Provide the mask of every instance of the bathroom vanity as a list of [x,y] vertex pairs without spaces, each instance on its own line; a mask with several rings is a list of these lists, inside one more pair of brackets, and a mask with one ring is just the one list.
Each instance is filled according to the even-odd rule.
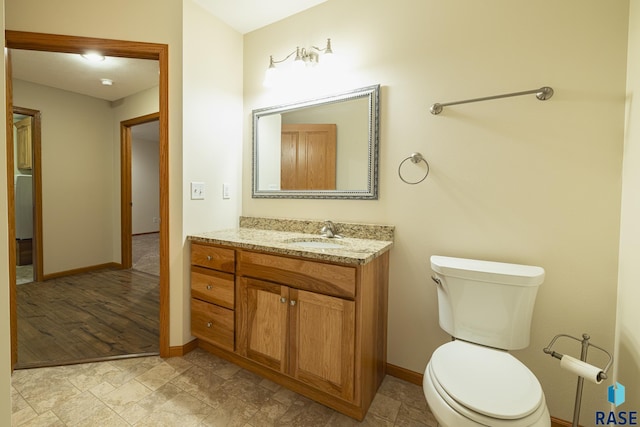
[[359,420],[363,418],[385,374],[386,367],[387,301],[389,254],[393,238],[393,227],[339,224],[343,239],[323,239],[318,233],[323,223],[241,218],[240,228],[188,236],[191,243],[191,329],[200,347],[288,388]]

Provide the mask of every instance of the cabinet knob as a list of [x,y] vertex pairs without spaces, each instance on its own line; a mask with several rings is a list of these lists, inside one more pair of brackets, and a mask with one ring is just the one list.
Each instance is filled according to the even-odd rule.
[[210,290],[214,287],[210,284],[207,284],[206,289],[208,290]]
[[211,261],[212,260],[212,256],[211,255],[207,255],[207,257],[206,257],[208,261]]
[[206,328],[211,328],[212,326],[212,322],[208,321],[206,326],[208,327]]
[[295,300],[291,300],[290,303],[291,306],[295,306],[296,305],[296,301]]
[[285,297],[281,297],[280,300],[281,303],[286,303],[287,299]]

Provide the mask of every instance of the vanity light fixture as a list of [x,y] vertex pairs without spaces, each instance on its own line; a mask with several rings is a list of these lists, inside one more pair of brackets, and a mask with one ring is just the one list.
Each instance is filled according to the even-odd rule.
[[331,43],[331,39],[327,38],[326,48],[320,48],[312,45],[309,49],[298,47],[284,58],[281,60],[274,60],[273,55],[270,55],[270,60],[269,65],[265,73],[264,86],[272,86],[277,74],[276,64],[283,63],[295,55],[292,65],[294,69],[302,69],[306,67],[313,67],[319,64],[320,60],[320,53],[327,61],[333,54]]

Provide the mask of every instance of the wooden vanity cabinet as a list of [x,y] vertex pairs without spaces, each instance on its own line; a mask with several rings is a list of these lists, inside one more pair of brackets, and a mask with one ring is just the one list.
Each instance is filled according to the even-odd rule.
[[351,401],[354,396],[355,301],[348,300],[245,277],[238,277],[238,307],[237,350],[242,356],[291,376],[320,390]]
[[191,244],[191,326],[192,334],[198,338],[231,351],[235,350],[235,251],[231,249],[197,244]]
[[[230,311],[235,315],[234,344],[233,350],[211,334],[201,334],[192,321],[192,334],[200,339],[199,346],[277,383],[359,420],[363,419],[385,375],[386,367],[388,266],[389,255],[388,251],[363,265],[336,263],[248,250],[238,248],[234,250],[235,272],[235,292],[234,305],[230,309],[228,291],[216,292],[216,298],[201,295],[200,274],[219,278],[227,284],[230,272],[220,270],[215,266],[192,265],[192,301],[196,301],[195,308],[203,302]],[[230,249],[192,243],[192,261],[207,260],[205,248]],[[231,265],[230,261],[218,253],[218,264]],[[192,320],[199,315],[192,312]]]

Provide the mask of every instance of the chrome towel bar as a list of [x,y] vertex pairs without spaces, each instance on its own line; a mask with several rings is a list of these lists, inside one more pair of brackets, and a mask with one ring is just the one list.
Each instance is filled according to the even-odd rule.
[[537,99],[542,101],[547,100],[553,96],[554,92],[552,88],[547,86],[541,87],[541,88],[524,91],[491,96],[446,103],[434,103],[430,108],[430,112],[435,115],[439,114],[443,111],[443,107],[448,106],[469,103],[492,100],[496,99],[526,95],[531,94],[535,94]]

